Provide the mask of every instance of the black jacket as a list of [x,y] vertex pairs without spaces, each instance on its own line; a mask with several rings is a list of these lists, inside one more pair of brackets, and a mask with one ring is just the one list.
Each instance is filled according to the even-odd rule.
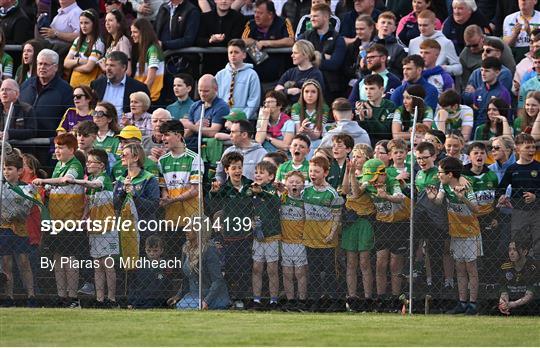
[[[37,127],[32,106],[26,103],[17,101],[14,104],[13,115],[9,126],[8,137],[9,140],[13,139],[22,140],[35,137]],[[4,110],[3,104],[0,103],[0,131],[3,131],[7,114],[9,110]]]
[[22,44],[28,40],[33,38],[34,31],[34,27],[32,23],[28,17],[22,9],[18,5],[8,11],[6,15],[0,18],[0,25],[5,35],[7,44]]
[[[149,95],[150,95],[148,88],[145,84],[130,77],[126,75],[126,83],[123,100],[123,108],[124,112],[129,112],[130,110],[129,106],[130,102],[129,97],[132,93],[140,91],[144,92]],[[91,87],[96,93],[100,101],[103,99],[107,85],[107,77],[102,77],[98,79],[91,82]]]
[[[182,4],[178,5],[175,10],[171,19],[168,2],[162,4],[159,9],[155,20],[154,27],[158,37],[162,44],[163,50],[174,49],[178,49],[193,46],[196,41],[200,23],[201,14],[199,9],[188,0],[184,0]],[[173,26],[169,29],[170,22]]]
[[[203,13],[201,17],[200,28],[197,39],[197,46],[202,47],[214,46],[215,47],[226,47],[228,42],[232,39],[241,37],[246,23],[246,18],[240,13],[234,10],[230,10],[225,16],[221,17],[217,14],[216,10],[212,10],[211,12]],[[224,40],[218,43],[209,44],[209,37],[214,34],[225,34]],[[220,65],[224,65],[222,61]]]

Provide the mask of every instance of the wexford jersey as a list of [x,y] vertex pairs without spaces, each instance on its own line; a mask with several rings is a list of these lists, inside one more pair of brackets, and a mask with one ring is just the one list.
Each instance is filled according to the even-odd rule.
[[334,225],[339,223],[340,209],[344,203],[343,199],[334,188],[329,185],[320,190],[312,186],[308,187],[303,191],[302,198],[304,202],[305,212],[304,244],[308,247],[315,248],[335,248],[338,244],[338,240],[337,235],[334,240],[329,243],[325,243],[324,239],[329,236]]
[[[191,189],[191,185],[199,183],[201,179],[204,169],[199,156],[193,151],[186,149],[184,153],[176,157],[170,152],[159,158],[158,162],[160,186],[166,189],[170,198],[176,198],[180,196]],[[173,203],[166,207],[165,219],[176,221],[181,218],[180,226],[184,217],[188,217],[194,214],[198,211],[198,197],[196,196],[190,199]]]

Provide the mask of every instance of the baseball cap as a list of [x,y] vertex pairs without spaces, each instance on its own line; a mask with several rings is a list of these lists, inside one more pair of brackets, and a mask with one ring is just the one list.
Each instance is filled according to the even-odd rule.
[[234,121],[247,120],[246,114],[240,109],[232,109],[230,113],[227,116],[223,117],[225,120]]
[[362,170],[362,182],[372,182],[377,179],[379,175],[384,174],[386,169],[385,165],[381,160],[377,159],[370,159],[364,163]]
[[128,125],[123,128],[117,136],[118,137],[124,139],[132,139],[134,138],[140,140],[138,141],[142,141],[142,133],[138,127],[132,125]]

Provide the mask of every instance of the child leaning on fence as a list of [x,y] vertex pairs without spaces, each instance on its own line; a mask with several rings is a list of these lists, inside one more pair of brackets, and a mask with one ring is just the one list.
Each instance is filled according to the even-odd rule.
[[19,273],[27,293],[27,306],[31,307],[35,307],[34,287],[32,270],[28,256],[31,249],[26,223],[29,211],[37,204],[42,207],[40,200],[39,194],[34,186],[30,184],[26,184],[20,181],[23,170],[23,160],[17,153],[13,152],[6,156],[3,171],[5,181],[3,185],[1,204],[0,247],[0,256],[2,256],[3,270],[7,276],[6,287],[6,292],[7,298],[3,301],[2,305],[6,307],[14,306],[13,293],[14,286],[13,259],[14,255],[19,269]]
[[[431,186],[427,190],[428,198],[438,204],[442,204],[443,200],[447,201],[450,242],[450,250],[455,261],[458,284],[459,302],[448,314],[461,314],[474,315],[478,313],[476,301],[478,293],[478,273],[476,261],[478,257],[482,255],[482,246],[479,223],[476,215],[478,211],[478,204],[475,196],[471,188],[460,184],[459,180],[463,171],[463,165],[457,158],[448,157],[439,162],[438,176],[441,184],[439,188]],[[467,294],[469,290],[469,301],[467,304]]]
[[[33,180],[33,185],[48,185],[49,195],[48,207],[52,219],[64,222],[81,220],[84,212],[85,201],[84,188],[81,186],[67,183],[72,179],[84,179],[84,172],[82,164],[74,155],[77,148],[77,140],[74,135],[68,133],[59,135],[54,138],[55,148],[55,154],[58,161],[53,171],[52,178],[46,179],[37,179]],[[68,257],[72,260],[81,253],[83,246],[87,243],[85,232],[78,230],[68,232],[64,229],[56,234],[48,232],[44,235],[46,244],[49,250],[54,256],[54,265],[56,285],[59,298],[58,305],[72,307],[80,307],[77,295],[79,276],[79,269],[71,262],[61,265],[61,257]]]
[[374,213],[374,206],[367,194],[359,194],[360,185],[362,178],[362,169],[365,162],[373,157],[373,151],[369,145],[365,144],[356,144],[352,152],[352,159],[347,164],[346,172],[343,183],[343,194],[347,195],[346,209],[344,214],[342,240],[341,247],[346,251],[347,257],[347,268],[346,272],[347,288],[347,303],[349,310],[354,311],[362,310],[361,303],[357,295],[357,275],[359,266],[362,273],[362,278],[365,302],[370,302],[372,297],[373,281],[373,276],[371,266],[370,253],[374,245],[374,237],[372,225],[367,217]]
[[[303,243],[303,238],[305,219],[304,203],[301,198],[302,191],[306,180],[304,173],[298,170],[294,170],[287,173],[284,177],[286,190],[281,197],[281,218],[282,236],[281,253],[282,261],[283,281],[287,302],[284,309],[291,310],[305,310],[307,297],[307,279],[308,263],[305,245]],[[294,277],[296,277],[298,298],[295,301],[295,296]]]
[[256,164],[254,182],[251,187],[253,208],[253,266],[252,282],[255,308],[261,306],[262,278],[264,265],[266,262],[269,284],[270,300],[269,307],[275,309],[278,303],[279,285],[278,265],[281,234],[281,224],[277,223],[280,217],[280,200],[274,187],[273,182],[275,178],[276,168],[272,163],[263,161]]
[[[88,158],[86,164],[86,170],[88,174],[88,179],[84,180],[76,179],[69,179],[68,183],[82,186],[86,188],[87,202],[84,217],[89,219],[94,222],[101,222],[100,229],[96,228],[88,231],[88,235],[90,248],[90,256],[94,258],[99,264],[94,268],[96,296],[96,307],[100,308],[107,307],[117,307],[116,300],[116,272],[114,268],[107,264],[106,258],[119,254],[119,242],[118,231],[109,229],[104,225],[106,221],[114,219],[115,213],[113,202],[113,185],[111,179],[106,172],[108,160],[108,155],[104,150],[98,149],[93,149],[88,152]],[[105,297],[106,289],[107,291],[107,299]]]

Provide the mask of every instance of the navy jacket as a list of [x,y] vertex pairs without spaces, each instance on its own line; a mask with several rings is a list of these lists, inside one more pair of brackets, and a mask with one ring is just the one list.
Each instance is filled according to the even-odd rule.
[[[126,82],[124,94],[123,99],[123,109],[125,113],[130,112],[130,100],[129,98],[132,93],[140,91],[144,92],[148,95],[150,95],[148,88],[145,84],[130,77],[126,75]],[[108,79],[105,77],[101,77],[96,80],[92,81],[90,86],[94,90],[97,95],[100,102],[104,97]]]
[[411,85],[417,85],[415,84],[421,85],[424,89],[426,93],[425,102],[428,105],[434,110],[436,109],[438,102],[438,92],[436,88],[432,84],[428,83],[425,78],[422,77],[414,83],[410,83],[406,81],[403,82],[402,85],[397,88],[392,95],[391,99],[397,107],[403,105],[403,94],[407,88]]
[[[24,140],[35,137],[36,133],[36,120],[34,116],[34,112],[32,106],[26,103],[22,103],[17,100],[14,105],[13,115],[9,127],[8,139]],[[8,110],[4,110],[3,105],[0,102],[0,128],[3,132],[4,127],[5,117],[1,115],[5,112],[7,117]]]
[[69,84],[58,76],[54,77],[45,88],[44,87],[38,95],[38,78],[35,75],[24,82],[21,87],[20,96],[19,100],[33,106],[34,111],[37,124],[37,128],[36,137],[46,138],[55,136],[57,126],[68,107],[73,106],[72,88]]

